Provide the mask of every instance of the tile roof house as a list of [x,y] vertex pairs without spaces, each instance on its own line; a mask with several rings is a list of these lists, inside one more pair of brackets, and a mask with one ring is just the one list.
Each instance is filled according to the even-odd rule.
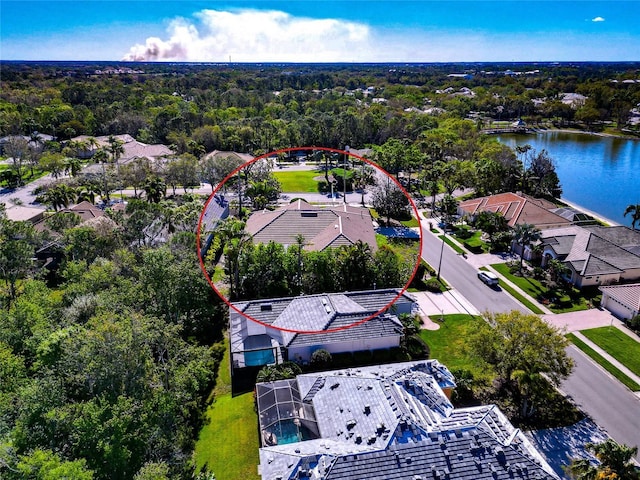
[[466,215],[473,218],[479,213],[483,211],[499,213],[505,217],[510,227],[525,223],[533,225],[542,230],[550,228],[556,228],[571,224],[571,221],[554,212],[557,206],[547,200],[534,198],[524,194],[516,194],[511,192],[467,200],[459,204],[457,212],[461,215]]
[[[403,313],[411,313],[416,307],[415,298],[394,289],[376,290],[323,294],[273,299],[256,300],[233,304],[240,312],[230,308],[230,338],[233,368],[240,368],[280,363],[286,360],[308,362],[313,352],[321,348],[333,353],[398,348],[403,332],[402,324],[396,315]],[[384,309],[386,311],[368,320],[362,321]],[[363,323],[340,330],[336,330],[358,322]]]
[[520,430],[513,427],[495,405],[454,409],[447,395],[455,385],[455,380],[447,368],[435,359],[299,375],[296,379],[256,384],[256,393],[261,441],[259,473],[264,480],[284,479],[345,480],[398,480],[467,479],[471,480],[558,479],[552,469]]
[[243,163],[247,163],[255,158],[252,154],[229,151],[223,151],[215,150],[204,155],[204,159],[213,158],[223,158],[232,157],[237,159]]
[[372,251],[377,250],[373,221],[367,208],[354,207],[344,204],[338,207],[326,208],[311,205],[303,200],[297,200],[285,206],[272,211],[267,210],[255,212],[248,218],[245,230],[253,236],[254,243],[267,243],[271,241],[285,245],[294,245],[298,234],[304,235],[307,250],[321,251],[329,247],[336,247],[355,244],[359,240],[369,245]]
[[612,314],[621,319],[630,319],[640,314],[640,282],[635,284],[604,286],[599,287],[602,294],[601,306],[609,310]]
[[[174,155],[176,153],[164,144],[146,144],[138,141],[128,134],[114,135],[114,137],[122,142],[123,152],[117,161],[121,165],[128,163],[138,158],[147,158],[153,162],[160,162],[166,157]],[[98,148],[109,148],[109,136],[94,137]],[[89,174],[92,173],[100,173],[102,167],[98,165],[89,165],[83,169],[83,173]],[[88,158],[92,157],[96,149],[92,147],[85,152],[84,157]],[[74,141],[82,142],[87,140],[91,137],[85,136],[79,136],[72,139]]]
[[605,227],[601,226],[592,226],[586,227],[573,226],[564,228],[542,231],[543,265],[546,258],[554,258],[563,261],[571,270],[570,282],[579,287],[591,285],[606,285],[623,281],[632,281],[640,278],[640,233],[624,226]]
[[[74,213],[80,217],[80,226],[91,220],[103,217],[105,215],[105,211],[87,201],[83,201],[68,208],[65,208],[53,214],[56,215],[66,213]],[[42,232],[46,230],[50,232],[47,226],[46,220],[50,217],[40,219],[34,223],[34,228],[38,231]]]

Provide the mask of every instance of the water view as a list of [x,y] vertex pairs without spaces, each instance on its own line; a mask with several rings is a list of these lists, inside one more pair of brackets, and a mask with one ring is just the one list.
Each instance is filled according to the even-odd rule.
[[568,201],[579,205],[611,220],[627,226],[631,225],[630,214],[626,218],[622,215],[627,205],[640,203],[640,140],[635,140],[575,133],[559,132],[555,131],[528,135],[499,135],[498,140],[512,147],[528,144],[538,151],[546,149],[554,160],[563,191],[562,197]]

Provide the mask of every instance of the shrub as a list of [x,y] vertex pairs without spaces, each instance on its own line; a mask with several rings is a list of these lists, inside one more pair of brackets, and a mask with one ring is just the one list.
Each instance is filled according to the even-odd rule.
[[457,228],[455,232],[455,235],[459,238],[463,240],[471,238],[473,236],[473,232],[471,230],[464,228]]
[[533,277],[536,279],[540,280],[544,278],[545,278],[546,275],[544,269],[538,266],[535,266],[533,270]]
[[462,243],[466,249],[475,254],[478,254],[483,252],[482,244],[472,243],[466,241]]
[[629,328],[630,328],[636,332],[640,333],[640,315],[636,315],[636,316],[629,320],[628,323]]
[[435,278],[429,278],[425,283],[427,291],[428,290],[432,292],[441,292],[441,285],[439,281]]
[[324,349],[319,349],[314,351],[310,359],[310,363],[316,366],[326,366],[330,365],[332,361],[332,357],[331,353]]
[[429,358],[430,351],[428,346],[420,336],[416,335],[412,335],[414,336],[405,337],[404,346],[411,358],[416,360]]

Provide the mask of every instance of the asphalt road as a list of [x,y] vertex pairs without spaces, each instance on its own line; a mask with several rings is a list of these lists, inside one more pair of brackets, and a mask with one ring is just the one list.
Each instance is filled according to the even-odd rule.
[[428,230],[428,222],[423,222],[423,237],[422,256],[431,266],[437,270],[440,263],[440,254],[442,250],[441,277],[467,299],[480,312],[488,311],[494,313],[507,312],[513,310],[527,312],[527,310],[503,291],[500,287],[492,288],[481,282],[477,277],[477,269],[469,264],[466,259],[459,255],[446,244],[442,248],[442,241]]
[[[640,446],[640,399],[574,346],[569,346],[567,352],[575,363],[574,373],[560,385],[561,390],[571,398],[580,409],[586,413],[616,441],[631,446]],[[640,461],[640,452],[635,458]]]
[[[632,446],[640,446],[640,398],[630,391],[574,346],[569,346],[567,352],[575,363],[574,373],[560,385],[561,390],[584,412],[588,415],[616,441]],[[441,276],[480,311],[501,312],[513,310],[528,311],[503,291],[486,286],[477,277],[477,270],[462,257],[445,244],[443,250]],[[443,241],[424,228],[422,257],[437,270]],[[635,458],[640,461],[640,451]]]

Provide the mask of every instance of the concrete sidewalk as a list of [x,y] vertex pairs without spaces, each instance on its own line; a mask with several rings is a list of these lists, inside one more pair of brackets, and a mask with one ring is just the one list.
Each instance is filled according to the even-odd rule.
[[[640,385],[640,377],[618,361],[604,350],[597,345],[591,341],[581,333],[577,331],[574,331],[573,334],[578,338],[603,357],[637,384]],[[635,393],[640,394],[640,391]]]
[[454,314],[462,314],[479,315],[479,312],[461,295],[456,291],[452,289],[443,293],[425,292],[412,292],[411,295],[415,297],[419,306],[419,313],[423,321],[424,328],[430,330],[437,330],[440,325],[429,318],[432,316],[440,316]]

